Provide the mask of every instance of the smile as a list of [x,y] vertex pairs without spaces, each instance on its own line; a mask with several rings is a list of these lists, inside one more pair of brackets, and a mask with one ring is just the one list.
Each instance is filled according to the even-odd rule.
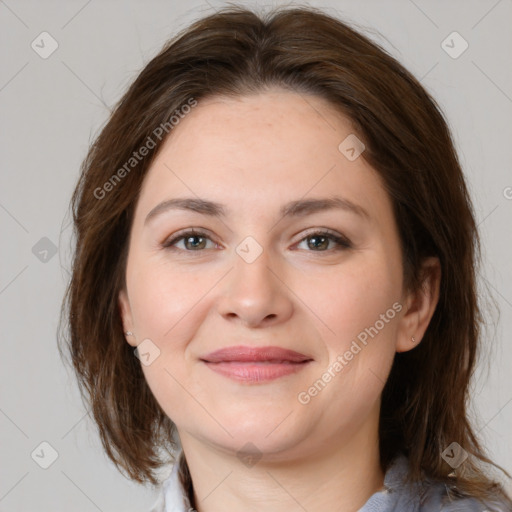
[[310,361],[295,363],[289,361],[241,362],[220,362],[214,363],[205,361],[205,364],[213,371],[232,379],[243,382],[254,383],[274,380],[278,378],[298,372],[308,365]]

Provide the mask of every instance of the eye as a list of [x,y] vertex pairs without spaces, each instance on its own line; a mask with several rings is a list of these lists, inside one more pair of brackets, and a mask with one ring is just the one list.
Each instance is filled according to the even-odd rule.
[[[162,247],[171,250],[184,250],[187,252],[200,252],[204,249],[208,248],[207,245],[208,240],[214,244],[214,248],[219,246],[210,239],[207,232],[191,229],[187,231],[179,233],[162,244]],[[351,242],[346,238],[334,232],[327,230],[313,231],[299,241],[299,244],[306,242],[308,248],[314,250],[311,252],[325,252],[329,251],[329,246],[331,242],[334,246],[331,250],[340,250],[347,249],[352,247]],[[182,241],[184,242],[184,248],[181,248],[176,245]]]
[[[200,251],[206,248],[206,241],[211,241],[205,232],[192,229],[177,235],[167,240],[162,246],[171,250],[175,250],[177,247],[177,243],[183,240],[185,245],[184,246],[186,251],[191,252],[196,251]],[[184,250],[179,248],[177,249]]]
[[352,248],[351,242],[347,239],[336,233],[328,230],[322,230],[310,233],[299,242],[299,244],[305,241],[308,248],[314,248],[313,252],[324,252],[328,251],[329,243],[334,242],[334,251]]

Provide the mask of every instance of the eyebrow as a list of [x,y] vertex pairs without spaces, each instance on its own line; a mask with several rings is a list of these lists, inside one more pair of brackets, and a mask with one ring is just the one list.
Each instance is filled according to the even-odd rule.
[[[361,206],[345,198],[334,196],[335,197],[323,198],[302,199],[289,202],[281,207],[280,212],[280,217],[301,217],[326,210],[339,209],[355,214],[367,220],[371,219],[369,213]],[[225,206],[219,203],[200,198],[186,198],[175,198],[164,201],[160,203],[151,210],[146,217],[144,224],[146,224],[159,215],[170,210],[182,210],[195,212],[204,215],[220,218],[226,218],[229,212],[227,211]]]

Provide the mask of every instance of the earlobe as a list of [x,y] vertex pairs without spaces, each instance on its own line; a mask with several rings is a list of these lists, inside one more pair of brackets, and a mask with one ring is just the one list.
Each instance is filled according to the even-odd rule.
[[131,310],[126,291],[124,290],[120,290],[118,298],[118,305],[122,323],[123,327],[123,334],[125,337],[127,342],[132,346],[136,347],[136,340],[133,331],[133,324]]
[[411,292],[407,298],[407,307],[401,319],[401,324],[397,334],[396,349],[397,352],[405,352],[414,348],[420,343],[427,329],[438,303],[439,298],[441,275],[441,267],[438,257],[429,257],[424,260],[422,271],[423,278],[421,288]]

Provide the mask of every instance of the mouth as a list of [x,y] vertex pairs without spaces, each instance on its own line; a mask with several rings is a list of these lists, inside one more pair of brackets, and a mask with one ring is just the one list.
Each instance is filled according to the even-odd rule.
[[307,355],[291,350],[273,346],[257,347],[235,346],[215,351],[200,359],[213,371],[227,377],[240,382],[255,383],[269,381],[299,372],[314,360]]

